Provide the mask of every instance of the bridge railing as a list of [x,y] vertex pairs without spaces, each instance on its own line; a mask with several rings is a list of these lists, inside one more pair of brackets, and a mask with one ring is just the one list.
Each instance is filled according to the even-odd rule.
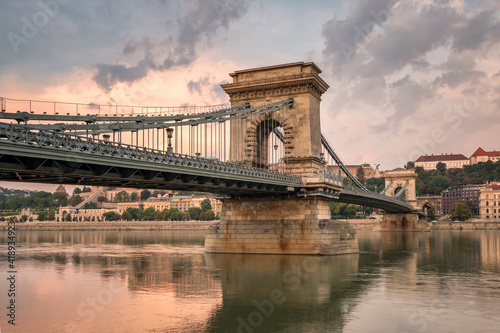
[[224,104],[205,106],[180,106],[176,107],[154,106],[115,105],[107,104],[85,103],[75,103],[48,101],[16,99],[4,97],[0,97],[0,106],[2,112],[14,112],[18,111],[32,113],[52,115],[69,115],[74,116],[78,115],[117,116],[141,116],[139,115],[170,116],[180,114],[192,115],[195,114],[211,112],[230,107],[228,104]]
[[373,196],[375,197],[386,198],[390,198],[404,203],[405,202],[403,198],[401,196],[397,197],[393,197],[385,195],[385,194],[374,192],[368,190],[360,189],[360,188],[347,185],[344,185],[344,189],[346,189],[354,192],[363,193],[365,194],[368,193]]
[[20,125],[8,124],[0,124],[0,140],[59,149],[126,158],[149,161],[174,165],[185,166],[200,169],[244,175],[259,178],[280,180],[301,184],[301,179],[299,176],[287,174],[276,170],[271,170],[259,169],[254,167],[198,157],[182,154],[170,153],[165,151],[149,148],[109,141],[88,137],[75,136],[63,133],[59,133],[54,131],[32,131],[27,128]]

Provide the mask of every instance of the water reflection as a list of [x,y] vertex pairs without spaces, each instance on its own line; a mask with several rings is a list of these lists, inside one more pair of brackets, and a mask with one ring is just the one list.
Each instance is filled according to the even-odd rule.
[[[205,254],[203,250],[204,232],[164,231],[25,231],[18,235],[17,261],[19,272],[18,281],[19,321],[14,332],[309,332],[434,332],[443,331],[464,332],[487,331],[500,320],[497,310],[500,305],[500,231],[439,231],[428,233],[389,233],[358,232],[361,254],[329,257],[299,256]],[[0,269],[7,270],[7,234],[0,232]],[[6,295],[6,279],[1,279],[0,294]],[[3,332],[14,331],[2,325]]]
[[363,285],[355,282],[358,269],[359,255],[347,255],[331,257],[256,255],[205,254],[207,265],[219,269],[223,296],[223,304],[210,320],[208,332],[308,332],[312,329],[325,327],[325,323],[333,324],[332,329],[337,330],[342,328],[345,316],[358,300],[358,296],[363,290]]

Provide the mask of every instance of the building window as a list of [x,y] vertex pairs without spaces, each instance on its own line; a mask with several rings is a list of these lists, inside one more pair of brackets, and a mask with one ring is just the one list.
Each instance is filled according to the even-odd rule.
[[489,219],[489,215],[487,215],[486,218]]
[[486,202],[486,206],[489,206],[489,202],[487,200]]
[[489,213],[489,209],[486,209],[486,213]]

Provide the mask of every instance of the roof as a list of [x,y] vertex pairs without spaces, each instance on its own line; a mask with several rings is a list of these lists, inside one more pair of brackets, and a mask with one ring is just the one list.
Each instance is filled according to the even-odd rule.
[[449,161],[468,160],[468,158],[462,154],[442,154],[440,155],[429,155],[421,156],[414,162],[430,162]]
[[472,155],[471,157],[478,156],[500,156],[500,151],[494,151],[496,150],[490,151],[488,152],[483,149],[480,146]]
[[490,185],[486,187],[489,189],[496,190],[500,190],[500,185]]

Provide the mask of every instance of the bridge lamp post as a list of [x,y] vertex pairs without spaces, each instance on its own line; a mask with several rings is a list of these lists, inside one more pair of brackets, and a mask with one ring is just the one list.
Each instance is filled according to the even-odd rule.
[[247,158],[247,166],[250,167],[251,167],[251,163],[252,149],[245,149],[246,154]]
[[168,143],[167,152],[168,154],[172,154],[173,152],[173,150],[171,141],[173,134],[174,129],[172,128],[167,128],[167,133]]
[[275,154],[273,155],[275,155],[273,159],[272,163],[274,163],[276,167],[276,171],[280,171],[277,169],[279,169],[278,160],[278,155],[277,151],[279,146],[277,145],[279,144],[276,144],[272,147],[274,147]]

